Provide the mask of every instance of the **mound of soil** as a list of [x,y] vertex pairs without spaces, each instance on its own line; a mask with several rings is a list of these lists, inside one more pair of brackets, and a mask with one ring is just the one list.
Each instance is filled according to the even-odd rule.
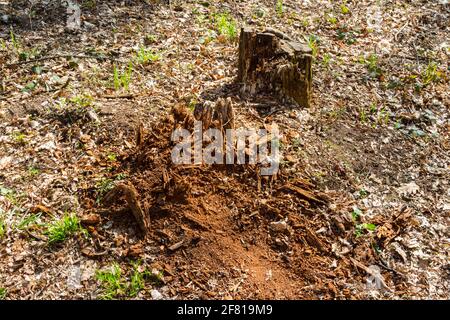
[[[334,223],[326,213],[329,209],[327,205],[328,195],[319,191],[308,180],[297,178],[292,180],[281,171],[277,178],[261,179],[255,165],[174,165],[171,159],[173,144],[170,139],[174,127],[192,128],[193,115],[184,108],[174,108],[171,114],[160,121],[158,125],[145,132],[141,126],[138,131],[136,148],[124,159],[122,171],[128,174],[128,182],[120,185],[105,196],[104,205],[115,207],[129,208],[138,221],[146,240],[161,242],[162,254],[159,258],[174,277],[189,283],[194,278],[194,282],[207,297],[220,297],[225,293],[213,290],[215,287],[234,286],[229,291],[234,293],[233,298],[307,298],[323,294],[324,299],[335,297],[338,287],[345,288],[345,279],[353,276],[348,268],[355,268],[349,260],[336,268],[336,254],[332,252],[332,243],[344,240],[346,236],[352,237],[351,222],[334,217]],[[370,247],[362,243],[360,258],[373,261]],[[220,281],[222,285],[216,286],[216,281]],[[268,292],[267,285],[274,289]],[[184,292],[179,287],[176,292]],[[308,288],[308,295],[303,289]]]

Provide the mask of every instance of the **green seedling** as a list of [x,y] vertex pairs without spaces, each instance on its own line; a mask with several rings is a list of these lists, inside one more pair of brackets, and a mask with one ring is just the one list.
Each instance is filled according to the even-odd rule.
[[375,231],[376,227],[376,225],[368,223],[365,223],[361,224],[356,224],[355,229],[355,235],[357,238],[363,235],[364,233],[364,231]]
[[381,76],[382,74],[382,70],[378,63],[378,56],[375,54],[371,54],[365,61],[365,63],[369,72],[371,76],[372,77],[377,78]]
[[317,56],[318,52],[318,45],[319,39],[318,37],[314,35],[309,35],[311,36],[305,37],[305,39],[309,47],[312,51],[312,56],[315,58]]
[[277,0],[276,5],[276,11],[277,15],[281,17],[284,13],[284,9],[283,0]]
[[16,131],[12,133],[12,138],[16,143],[24,145],[27,141],[26,140],[26,135],[24,133]]
[[438,67],[437,63],[433,62],[429,62],[426,69],[424,71],[421,76],[423,85],[425,86],[431,83],[432,82],[439,82],[442,77],[442,72],[438,71]]
[[91,95],[87,94],[81,94],[83,95],[78,95],[70,98],[69,101],[77,106],[84,108],[85,108],[89,107],[93,105],[94,99]]
[[128,66],[125,70],[121,71],[114,65],[113,70],[113,81],[115,90],[119,90],[119,89],[123,88],[126,90],[128,90],[132,75],[133,71],[133,66],[131,62],[129,62]]
[[114,153],[109,153],[107,156],[108,161],[114,162],[117,161],[117,155]]
[[216,29],[219,34],[224,36],[228,39],[231,40],[235,40],[237,37],[237,23],[233,17],[232,17],[227,13],[222,13],[214,16],[215,24]]
[[324,54],[322,58],[322,62],[325,68],[328,68],[330,64],[331,58],[330,54],[326,53],[327,54]]
[[350,14],[350,9],[347,7],[345,2],[340,5],[341,13],[344,14]]
[[140,47],[136,54],[136,59],[139,64],[146,65],[157,61],[161,59],[161,55],[153,50],[152,49],[148,49],[144,47]]

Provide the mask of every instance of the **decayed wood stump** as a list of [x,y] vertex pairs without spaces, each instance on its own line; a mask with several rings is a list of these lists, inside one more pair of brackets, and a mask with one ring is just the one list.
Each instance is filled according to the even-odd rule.
[[229,97],[226,99],[222,98],[218,98],[214,105],[214,102],[207,101],[196,105],[194,111],[194,116],[197,121],[202,121],[204,131],[211,127],[224,130],[229,129],[234,129],[235,125],[235,120],[233,107],[231,98]]
[[294,102],[300,106],[309,108],[311,97],[312,71],[311,72],[312,51],[307,45],[294,41],[284,34],[276,30],[268,29],[263,32],[258,32],[250,28],[242,28],[240,36],[239,49],[238,82],[243,83],[243,91],[253,94],[260,92],[272,92],[280,98]]

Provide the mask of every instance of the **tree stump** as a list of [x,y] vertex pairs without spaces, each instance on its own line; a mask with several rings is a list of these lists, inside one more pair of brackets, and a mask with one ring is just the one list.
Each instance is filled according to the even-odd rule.
[[250,28],[242,28],[240,36],[239,49],[238,82],[243,83],[243,91],[252,94],[264,92],[271,92],[283,100],[291,102],[303,107],[309,107],[311,98],[312,70],[311,72],[312,51],[307,45],[294,41],[284,34],[276,30],[271,29],[267,29],[263,32],[258,32]]

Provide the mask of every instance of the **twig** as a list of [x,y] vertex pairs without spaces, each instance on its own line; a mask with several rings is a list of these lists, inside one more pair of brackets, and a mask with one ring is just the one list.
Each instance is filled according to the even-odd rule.
[[101,96],[102,98],[109,99],[133,99],[134,97],[134,95],[132,94],[123,94],[121,95],[105,95]]

